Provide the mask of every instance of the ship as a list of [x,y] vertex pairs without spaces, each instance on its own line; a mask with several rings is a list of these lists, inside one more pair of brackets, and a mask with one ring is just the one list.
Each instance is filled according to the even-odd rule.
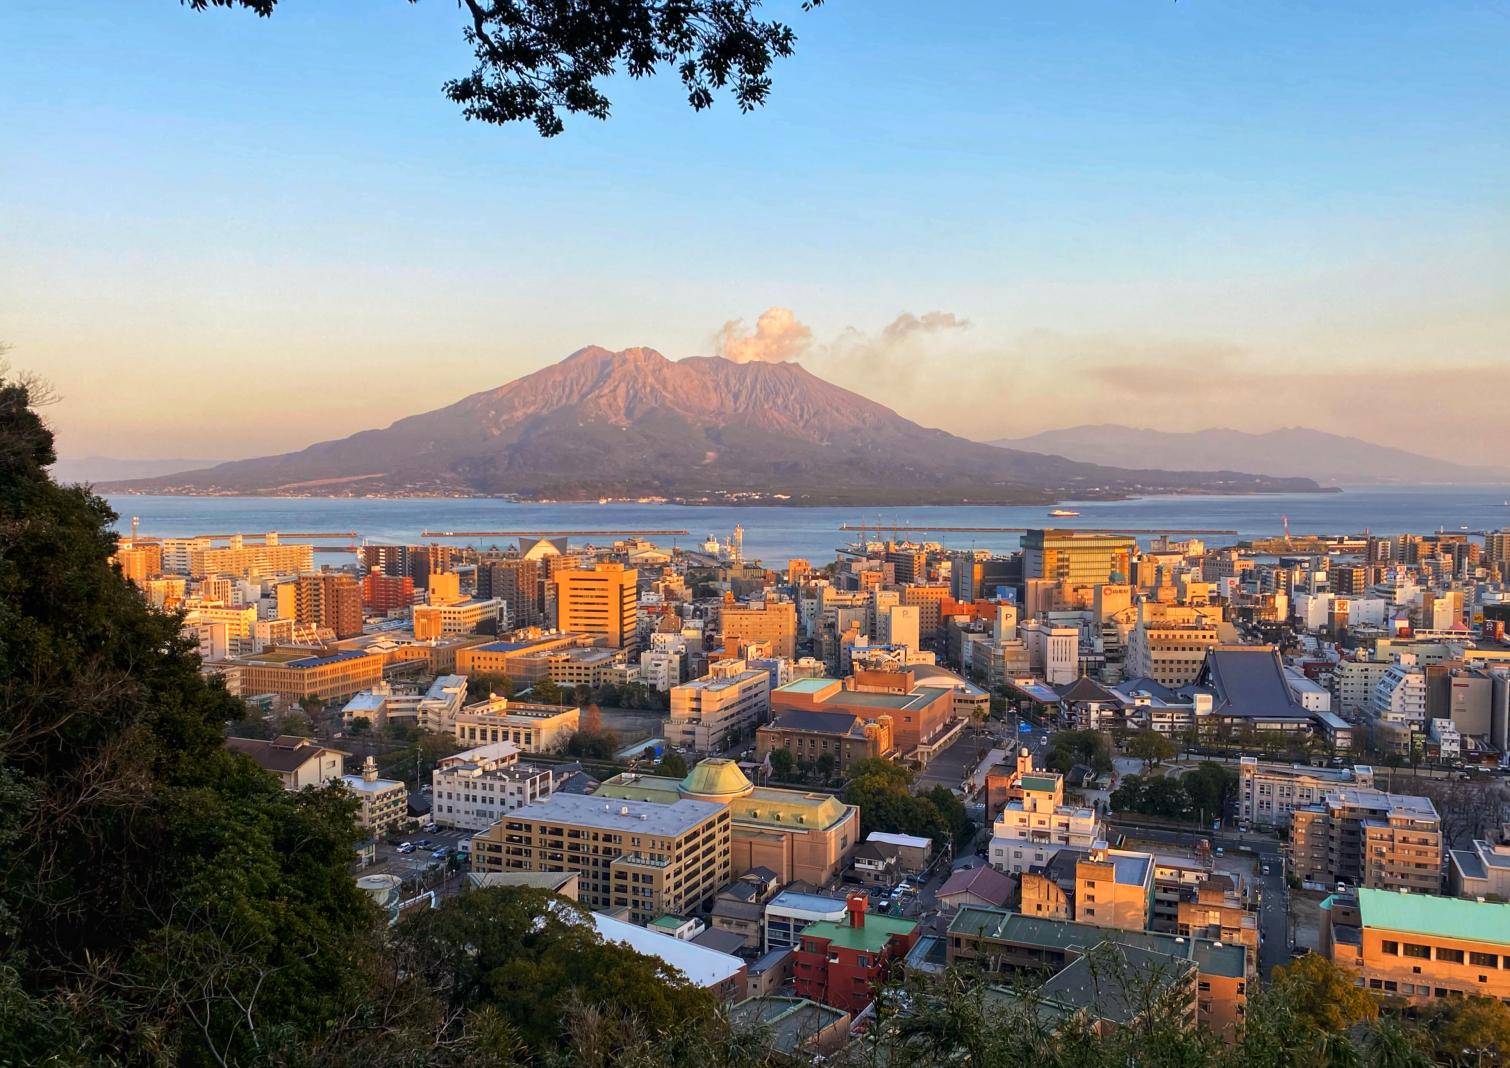
[[1048,516],[1058,518],[1065,517],[1078,517],[1081,513],[1075,510],[1060,508],[1056,508],[1049,511]]

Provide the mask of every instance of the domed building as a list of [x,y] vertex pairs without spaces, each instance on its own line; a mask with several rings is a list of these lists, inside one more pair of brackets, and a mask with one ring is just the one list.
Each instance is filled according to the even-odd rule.
[[830,794],[755,786],[732,759],[712,758],[701,761],[682,779],[627,772],[607,780],[593,793],[596,797],[668,804],[685,799],[727,806],[732,824],[732,878],[756,867],[769,868],[784,883],[799,879],[821,886],[840,876],[859,841],[859,810]]

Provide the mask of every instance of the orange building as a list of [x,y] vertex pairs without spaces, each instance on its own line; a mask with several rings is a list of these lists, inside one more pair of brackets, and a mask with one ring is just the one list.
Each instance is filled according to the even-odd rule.
[[638,570],[616,563],[598,563],[588,567],[579,567],[558,571],[554,577],[556,592],[557,630],[604,636],[610,646],[636,652],[638,648],[637,626]]
[[952,725],[953,688],[919,685],[911,671],[861,671],[846,679],[814,678],[796,680],[772,691],[772,711],[775,716],[787,709],[847,713],[868,721],[884,715],[891,718],[894,744],[902,754],[910,754],[944,735]]
[[1333,961],[1360,974],[1359,985],[1419,1004],[1450,997],[1483,996],[1510,1003],[1510,904],[1361,888],[1352,896],[1336,895],[1323,902],[1322,943]]

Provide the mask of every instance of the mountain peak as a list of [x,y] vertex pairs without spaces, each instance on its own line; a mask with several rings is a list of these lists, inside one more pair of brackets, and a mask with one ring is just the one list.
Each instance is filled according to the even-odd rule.
[[447,407],[296,452],[122,485],[121,489],[151,492],[303,494],[504,495],[560,499],[655,495],[682,500],[741,500],[765,496],[805,503],[1017,503],[1138,493],[1316,488],[1305,481],[1285,483],[1226,472],[1218,476],[1129,471],[985,445],[917,425],[882,405],[826,381],[795,363],[735,362],[715,355],[671,361],[653,348],[585,346],[561,361],[496,388],[469,396]]

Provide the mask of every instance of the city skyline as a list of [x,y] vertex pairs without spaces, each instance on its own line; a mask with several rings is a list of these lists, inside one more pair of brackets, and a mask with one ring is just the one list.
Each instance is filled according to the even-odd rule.
[[[1493,404],[1506,382],[1507,255],[1505,89],[1497,73],[1510,22],[1494,8],[1429,5],[1380,13],[1358,5],[1260,14],[1232,5],[1175,5],[1132,12],[1106,4],[993,18],[982,4],[939,12],[904,36],[901,3],[786,13],[799,33],[797,55],[777,65],[769,104],[744,116],[726,99],[698,115],[664,79],[615,86],[612,120],[570,119],[561,138],[465,123],[437,87],[468,59],[448,5],[395,5],[350,28],[342,12],[280,11],[274,19],[162,6],[118,26],[109,5],[18,4],[6,12],[6,62],[17,87],[0,112],[28,149],[0,179],[10,254],[0,272],[0,319],[13,363],[49,378],[63,399],[48,411],[66,456],[235,458],[281,452],[388,422],[515,379],[588,344],[653,346],[673,358],[744,350],[764,312],[787,308],[797,339],[773,350],[916,421],[984,441],[1089,421],[1181,429],[1306,425],[1460,459],[1466,438],[1428,440],[1403,412],[1423,395],[1449,396],[1476,449],[1510,445]],[[259,415],[228,427],[225,411]],[[152,71],[121,83],[112,70]]]

